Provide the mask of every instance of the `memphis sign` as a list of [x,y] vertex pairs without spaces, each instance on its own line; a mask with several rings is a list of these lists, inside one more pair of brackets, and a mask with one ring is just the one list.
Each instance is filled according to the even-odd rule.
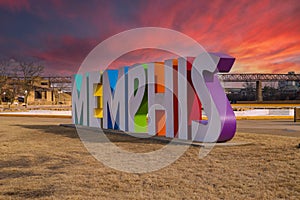
[[[218,72],[229,72],[236,58],[220,53],[204,53],[196,57],[189,57],[166,60],[163,62],[154,62],[122,67],[118,69],[108,69],[102,72],[99,71],[82,74],[74,74],[73,79],[72,104],[72,111],[73,123],[77,125],[107,129],[115,129],[128,132],[143,133],[147,133],[151,136],[156,135],[174,138],[204,142],[223,142],[232,139],[236,130],[236,118],[217,76]],[[206,113],[206,120],[202,119],[203,111]]]

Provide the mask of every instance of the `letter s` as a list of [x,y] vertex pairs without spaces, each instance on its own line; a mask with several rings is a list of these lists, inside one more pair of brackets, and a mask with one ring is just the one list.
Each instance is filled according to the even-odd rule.
[[208,117],[208,121],[192,121],[192,136],[193,140],[204,142],[223,142],[232,139],[235,133],[236,129],[236,119],[234,113],[221,85],[217,76],[217,71],[224,72],[229,72],[236,58],[224,54],[218,53],[202,53],[194,60],[192,70],[192,82],[202,104],[204,110]]

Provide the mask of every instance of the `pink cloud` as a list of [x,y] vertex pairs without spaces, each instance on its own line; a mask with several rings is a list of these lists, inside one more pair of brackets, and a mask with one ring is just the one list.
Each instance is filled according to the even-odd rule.
[[5,8],[11,11],[12,11],[29,10],[30,8],[30,4],[28,0],[0,0],[0,7]]
[[296,1],[271,1],[266,0],[257,2],[241,1],[218,1],[210,2],[186,1],[177,3],[167,2],[160,4],[154,4],[149,2],[141,17],[141,22],[144,24],[158,25],[179,30],[195,39],[209,51],[221,51],[230,54],[238,59],[232,71],[239,72],[258,72],[262,71],[271,73],[276,72],[286,72],[291,70],[300,72],[299,63],[287,62],[275,63],[279,59],[283,60],[292,57],[299,57],[300,53],[300,46],[299,39],[300,31],[299,27],[300,21],[300,4]]
[[[134,12],[134,19],[127,20],[125,15],[124,20],[117,17],[116,5],[108,1],[93,5],[93,12],[89,3],[79,3],[70,4],[58,0],[50,1],[47,6],[51,12],[45,12],[45,4],[30,4],[27,0],[13,1],[0,0],[0,7],[15,11],[25,10],[46,19],[57,16],[74,24],[79,20],[84,21],[78,25],[88,35],[81,37],[75,36],[68,33],[56,36],[50,33],[42,37],[45,47],[29,50],[26,54],[31,54],[45,61],[50,71],[58,70],[67,73],[74,73],[90,50],[107,37],[130,28],[148,26],[159,26],[174,29],[182,32],[196,40],[209,51],[227,53],[237,58],[231,72],[252,73],[268,72],[273,73],[285,73],[292,70],[300,73],[299,57],[300,53],[300,44],[299,40],[300,30],[299,26],[300,22],[300,5],[297,0],[275,1],[264,0],[260,1],[225,1],[221,0],[215,1],[145,1]],[[114,62],[112,66],[133,64],[133,62],[143,62],[163,60],[168,58],[172,55],[156,50],[141,50],[126,54]],[[145,41],[157,40],[157,36],[148,36]],[[112,52],[118,45],[109,47]],[[91,28],[96,33],[90,33]],[[161,39],[161,43],[166,42]]]
[[65,35],[58,38],[56,37],[47,36],[44,41],[46,48],[44,49],[34,49],[30,50],[27,54],[37,58],[43,62],[44,62],[47,68],[45,73],[56,73],[58,72],[66,74],[72,74],[76,72],[87,54],[92,50],[97,43],[94,39],[82,39],[73,37],[69,35]]

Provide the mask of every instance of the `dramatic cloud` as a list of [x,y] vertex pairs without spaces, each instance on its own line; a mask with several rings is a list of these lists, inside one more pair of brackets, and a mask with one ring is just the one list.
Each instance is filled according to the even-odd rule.
[[[150,26],[170,28],[186,34],[198,42],[209,51],[229,53],[237,59],[232,71],[244,73],[286,73],[291,70],[300,73],[300,5],[297,0],[277,1],[264,0],[260,1],[227,1],[223,0],[211,1],[122,1],[60,1],[56,0],[50,1],[21,0],[17,1],[0,0],[0,51],[1,57],[31,57],[40,59],[46,67],[47,73],[56,74],[72,74],[76,72],[87,54],[99,43],[105,39],[122,31],[134,28]],[[164,60],[173,56],[172,54],[157,50],[141,50],[128,53],[117,60],[110,66],[115,67],[119,65],[130,65],[136,62]],[[145,38],[150,41],[158,38],[154,36]],[[110,51],[119,46],[112,46]]]
[[5,8],[3,9],[7,9],[14,12],[17,11],[24,10],[22,9],[29,10],[30,8],[30,4],[28,0],[20,0],[16,1],[8,0],[0,0],[0,7]]

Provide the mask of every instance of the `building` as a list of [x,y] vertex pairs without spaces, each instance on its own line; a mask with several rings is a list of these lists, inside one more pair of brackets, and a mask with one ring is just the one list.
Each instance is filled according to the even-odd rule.
[[[5,85],[1,86],[2,102],[10,102],[16,104],[22,104],[26,103],[28,105],[71,105],[71,92],[65,87],[63,87],[65,83],[57,84],[53,84],[50,78],[46,78],[40,77],[35,78],[30,90],[26,90],[24,86],[24,80],[19,78],[9,77],[6,81]],[[27,94],[27,103],[25,97]]]
[[51,79],[47,78],[38,78],[35,82],[33,87],[33,91],[29,92],[27,101],[28,105],[71,105],[71,93],[65,90],[61,87],[55,86],[55,85],[51,83]]

